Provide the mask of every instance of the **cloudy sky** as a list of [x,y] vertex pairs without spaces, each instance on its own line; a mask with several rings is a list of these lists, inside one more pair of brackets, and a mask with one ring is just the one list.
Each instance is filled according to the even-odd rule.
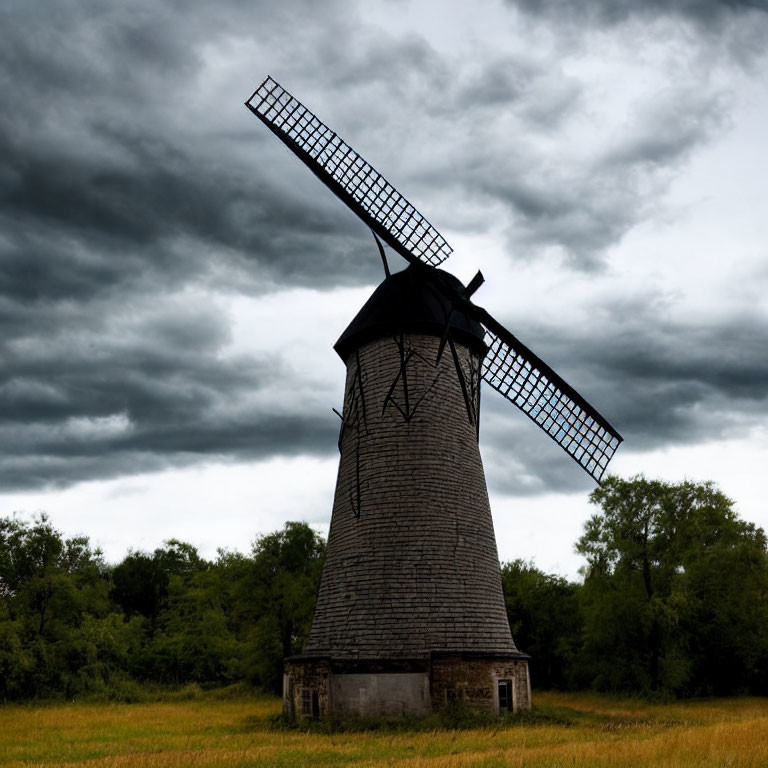
[[[246,550],[255,536],[299,519],[327,531],[338,457],[336,442],[345,370],[331,346],[383,275],[371,234],[242,106],[259,82],[270,73],[345,138],[425,214],[456,250],[445,266],[466,283],[480,267],[488,280],[474,298],[554,367],[609,419],[626,438],[610,469],[620,475],[716,481],[746,519],[768,526],[768,25],[766,0],[496,0],[475,4],[442,0],[237,2],[11,0],[2,4],[0,150],[0,515],[47,513],[65,533],[86,532],[114,562],[132,548],[152,549],[171,536],[190,541],[211,557],[218,546]],[[502,559],[533,558],[544,569],[574,577],[580,563],[572,548],[589,513],[590,478],[518,411],[488,388],[484,397],[481,442]]]

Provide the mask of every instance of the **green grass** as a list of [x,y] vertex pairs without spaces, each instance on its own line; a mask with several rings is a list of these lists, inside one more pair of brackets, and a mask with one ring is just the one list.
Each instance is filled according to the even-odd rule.
[[296,766],[395,766],[399,768],[437,768],[523,766],[558,768],[562,766],[661,766],[768,766],[768,699],[742,698],[669,703],[654,703],[588,694],[534,693],[534,711],[504,719],[473,723],[463,717],[453,729],[437,717],[410,723],[401,721],[316,724],[302,730],[275,726],[281,703],[277,699],[250,697],[242,690],[218,692],[187,689],[170,700],[135,703],[83,703],[7,706],[0,709],[0,765],[22,768],[50,766],[119,766],[163,768],[170,766],[210,766],[284,768]]

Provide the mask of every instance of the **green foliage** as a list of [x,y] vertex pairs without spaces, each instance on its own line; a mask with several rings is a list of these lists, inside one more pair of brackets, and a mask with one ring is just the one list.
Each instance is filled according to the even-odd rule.
[[248,567],[243,569],[243,578],[238,586],[239,606],[238,617],[241,623],[251,627],[248,637],[249,645],[245,668],[247,680],[278,693],[282,686],[282,659],[301,651],[308,636],[321,574],[325,548],[324,542],[307,524],[288,522],[283,530],[260,538],[255,542]]
[[238,667],[243,650],[230,626],[220,594],[222,578],[227,575],[213,564],[202,565],[202,560],[200,566],[170,576],[168,594],[164,607],[158,618],[156,630],[143,660],[146,666],[143,672],[146,677],[164,683],[182,683],[186,682],[228,684],[238,679]]
[[92,550],[86,537],[64,538],[43,515],[29,522],[14,518],[0,519],[0,700],[60,696],[135,701],[146,695],[136,683],[185,686],[189,692],[202,686],[234,685],[245,678],[276,690],[280,683],[283,657],[299,651],[308,633],[321,569],[324,541],[305,524],[289,522],[283,530],[256,540],[251,556],[222,552],[214,563],[204,560],[192,545],[173,539],[151,554],[132,552],[114,568],[107,567],[100,552]]
[[67,695],[82,688],[86,679],[95,676],[103,680],[114,668],[115,661],[111,651],[94,640],[94,624],[100,622],[116,624],[109,617],[111,608],[108,598],[108,570],[99,551],[92,549],[84,536],[65,539],[51,525],[44,514],[27,523],[13,518],[0,519],[0,667],[0,700],[63,693]]
[[557,576],[545,574],[533,565],[522,560],[516,560],[502,565],[502,581],[511,629],[516,645],[532,657],[529,663],[532,680],[540,687],[565,689],[573,687],[576,681],[582,631],[582,621],[579,602],[579,586]]
[[587,558],[582,599],[584,622],[584,662],[595,686],[602,689],[683,694],[720,694],[745,690],[765,692],[768,649],[768,553],[764,531],[739,519],[733,509],[733,502],[709,483],[670,484],[638,477],[626,481],[611,476],[589,498],[602,509],[588,521],[576,549]]
[[[185,687],[179,695],[192,697],[213,686],[255,685],[277,693],[281,686],[283,658],[301,651],[309,632],[326,544],[308,525],[296,522],[257,540],[248,554],[220,551],[215,561],[204,560],[192,545],[173,539],[151,553],[132,552],[112,568],[84,537],[64,538],[43,514],[30,522],[0,517],[0,701],[38,697],[89,697],[101,700],[141,701],[165,686]],[[511,628],[518,647],[531,655],[532,680],[539,687],[572,689],[586,687],[662,697],[741,692],[768,693],[768,544],[762,530],[739,519],[730,500],[709,483],[668,484],[639,477],[627,481],[609,477],[589,498],[600,510],[588,522],[576,548],[586,559],[583,584],[574,584],[519,560],[503,565],[502,576]],[[467,718],[459,710],[441,714],[459,728]]]
[[129,554],[113,571],[111,597],[126,616],[141,615],[154,623],[167,596],[169,580],[169,575],[160,558],[137,552]]
[[518,560],[501,568],[511,630],[518,646],[531,655],[531,675],[536,686],[568,688],[590,687],[659,697],[768,692],[768,549],[764,532],[737,517],[731,501],[710,483],[670,484],[638,477],[626,481],[610,476],[589,498],[601,510],[589,520],[575,548],[587,559],[582,586],[539,571],[532,565]]

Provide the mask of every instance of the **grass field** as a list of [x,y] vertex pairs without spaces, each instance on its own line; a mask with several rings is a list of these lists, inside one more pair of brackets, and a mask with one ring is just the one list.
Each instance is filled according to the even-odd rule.
[[162,768],[166,766],[258,766],[286,768],[297,766],[394,766],[405,768],[438,768],[520,766],[654,766],[768,766],[768,699],[743,698],[664,704],[652,704],[593,695],[542,693],[535,694],[536,709],[530,717],[512,720],[501,725],[467,730],[438,729],[330,733],[270,729],[270,717],[280,710],[277,699],[221,698],[207,694],[190,700],[140,704],[72,704],[0,707],[0,765],[29,768],[41,766],[118,766]]

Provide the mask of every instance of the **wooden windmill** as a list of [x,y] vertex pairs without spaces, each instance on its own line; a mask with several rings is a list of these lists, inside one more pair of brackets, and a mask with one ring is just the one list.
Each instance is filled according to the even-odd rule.
[[[485,381],[526,414],[598,481],[622,439],[608,422],[544,362],[470,298],[484,280],[480,271],[466,287],[439,266],[453,251],[432,225],[363,158],[269,76],[246,102],[247,107],[374,232],[387,275],[334,346],[348,369],[339,446],[341,455],[324,570],[311,633],[303,654],[285,660],[284,705],[288,715],[315,717],[333,714],[424,714],[459,699],[476,708],[497,711],[530,707],[529,657],[515,647],[506,616],[494,533],[478,440],[481,381]],[[381,240],[409,262],[403,272],[390,273]]]

